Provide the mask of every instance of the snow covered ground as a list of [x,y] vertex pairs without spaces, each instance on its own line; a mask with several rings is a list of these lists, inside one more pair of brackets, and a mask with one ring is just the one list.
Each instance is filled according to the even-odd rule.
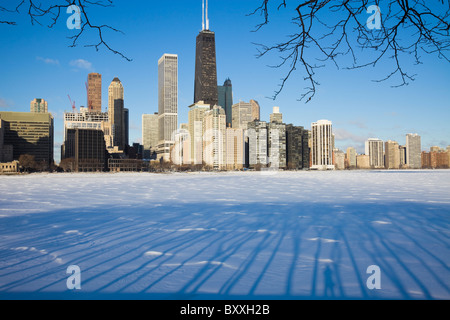
[[[0,177],[0,299],[226,299],[450,299],[450,171],[435,171],[284,172],[272,175],[253,172],[240,173],[132,174],[44,174]],[[71,264],[81,268],[81,290],[68,290],[66,283],[70,275],[65,272]],[[368,289],[366,282],[371,275],[366,270],[371,265],[379,265],[381,289]]]

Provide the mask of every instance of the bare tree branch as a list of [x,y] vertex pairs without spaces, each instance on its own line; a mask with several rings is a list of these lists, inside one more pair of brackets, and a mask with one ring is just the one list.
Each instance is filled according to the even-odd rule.
[[[399,81],[394,87],[408,85],[416,77],[405,71],[404,65],[408,56],[413,56],[416,64],[422,64],[420,53],[432,54],[449,62],[450,38],[450,0],[392,0],[386,1],[372,0],[342,0],[338,1],[324,0],[307,0],[287,2],[287,0],[263,0],[251,15],[261,14],[263,21],[256,26],[255,32],[268,25],[273,6],[278,10],[289,10],[292,14],[292,22],[297,28],[297,32],[289,36],[287,41],[271,46],[258,44],[258,58],[273,52],[280,54],[281,61],[276,67],[288,65],[289,69],[282,80],[279,90],[276,90],[272,98],[276,99],[294,72],[299,68],[303,70],[304,78],[310,85],[304,89],[300,100],[310,101],[315,95],[318,83],[315,78],[315,69],[322,67],[325,62],[331,62],[338,68],[342,67],[341,58],[350,54],[352,64],[343,66],[344,69],[358,69],[370,66],[376,66],[383,60],[392,61],[392,71],[382,79],[374,81],[380,82],[395,78]],[[368,14],[367,10],[370,5],[376,5],[381,10],[382,22],[379,30],[369,29],[367,25]],[[371,53],[362,57],[372,57],[364,63],[356,50]],[[316,65],[315,61],[319,61],[323,65]]]

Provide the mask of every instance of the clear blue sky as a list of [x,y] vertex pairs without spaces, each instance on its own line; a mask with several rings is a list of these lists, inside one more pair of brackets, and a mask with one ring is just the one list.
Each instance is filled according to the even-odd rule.
[[[188,107],[193,101],[195,57],[195,39],[201,28],[201,0],[147,1],[139,0],[133,1],[115,0],[112,8],[89,8],[93,23],[111,25],[124,33],[105,32],[104,38],[111,46],[133,59],[131,63],[101,47],[98,51],[82,45],[96,43],[97,39],[92,32],[83,37],[77,48],[69,48],[71,42],[68,38],[77,32],[66,27],[67,14],[63,13],[57,25],[53,28],[38,25],[32,25],[24,7],[21,14],[15,16],[18,26],[0,25],[0,71],[0,109],[11,111],[29,111],[29,102],[35,98],[45,98],[49,103],[49,109],[55,117],[55,161],[59,161],[59,148],[63,138],[63,112],[71,110],[68,93],[78,106],[86,105],[85,83],[89,72],[100,72],[103,78],[103,110],[107,107],[108,86],[114,77],[119,77],[125,87],[125,105],[130,111],[130,142],[141,142],[141,114],[157,112],[157,60],[165,53],[179,54],[179,123],[187,122]],[[371,67],[360,70],[338,70],[333,64],[317,71],[317,79],[320,83],[315,98],[308,104],[298,101],[306,84],[301,69],[294,74],[276,101],[270,99],[284,75],[284,70],[267,67],[279,63],[277,54],[260,59],[256,59],[257,49],[254,43],[274,44],[283,40],[293,30],[290,21],[292,7],[280,11],[271,18],[269,25],[257,32],[252,32],[261,20],[261,16],[246,16],[261,3],[255,0],[210,0],[210,29],[216,32],[217,60],[219,85],[229,77],[232,81],[235,102],[255,99],[261,104],[261,120],[268,120],[273,106],[279,106],[285,122],[310,128],[312,122],[322,119],[333,121],[337,147],[344,149],[353,145],[361,153],[366,138],[377,137],[384,140],[393,139],[404,145],[406,133],[419,133],[422,137],[422,148],[425,150],[434,145],[445,147],[450,144],[450,131],[448,123],[450,116],[450,63],[423,53],[423,66],[408,65],[407,70],[418,78],[406,87],[390,88],[399,81],[376,83],[371,81],[385,77],[392,69],[392,61],[387,60],[376,68]]]

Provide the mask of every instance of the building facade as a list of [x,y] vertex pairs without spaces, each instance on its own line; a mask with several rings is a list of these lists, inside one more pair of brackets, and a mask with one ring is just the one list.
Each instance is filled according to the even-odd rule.
[[283,122],[282,113],[279,112],[279,107],[273,107],[273,112],[274,113],[270,114],[270,122],[282,123]]
[[400,147],[398,143],[396,141],[388,140],[385,144],[385,168],[388,169],[399,169],[401,164],[400,159]]
[[349,147],[348,146],[346,155],[347,163],[347,167],[350,169],[355,169],[357,165],[357,153],[355,148],[353,147]]
[[308,130],[306,130],[301,126],[295,126],[289,123],[286,127],[286,165],[288,169],[292,170],[296,170],[309,169],[309,163],[310,155],[308,143],[309,134]]
[[165,54],[158,60],[158,113],[159,117],[158,124],[159,134],[158,138],[157,157],[166,161],[170,161],[170,150],[174,143],[174,135],[178,128],[178,56],[174,54]]
[[206,112],[210,110],[210,104],[205,104],[202,100],[189,107],[188,120],[191,148],[191,161],[193,165],[203,165],[203,137],[204,129],[203,120]]
[[146,159],[156,159],[156,153],[159,140],[159,117],[157,112],[153,114],[142,114],[142,138],[144,151],[143,158]]
[[222,107],[225,111],[226,117],[226,123],[227,127],[231,127],[232,125],[232,109],[233,103],[232,84],[230,79],[229,78],[224,82],[223,86],[218,86],[218,105]]
[[422,167],[421,160],[421,137],[417,134],[407,134],[406,137],[406,162],[407,166],[411,169],[419,169]]
[[194,103],[201,101],[212,106],[217,105],[218,103],[217,69],[216,64],[216,56],[215,33],[207,29],[203,29],[198,35],[196,39],[196,53],[195,72],[194,95]]
[[91,73],[88,75],[87,88],[87,107],[90,112],[102,112],[102,78],[101,74],[97,73]]
[[114,147],[117,147],[119,150],[124,151],[126,146],[125,140],[126,140],[125,110],[124,105],[124,88],[120,80],[116,76],[111,83],[108,89],[108,106],[109,120],[111,124],[113,143]]
[[369,160],[371,168],[377,168],[375,169],[383,168],[385,167],[384,162],[384,150],[383,141],[379,139],[375,138],[371,138],[366,141],[365,146],[365,154],[369,156]]
[[254,168],[260,167],[265,168],[268,164],[268,124],[265,122],[256,120],[248,123],[248,129],[247,133],[248,137],[249,151],[249,168],[256,169]]
[[312,124],[311,133],[311,169],[320,170],[334,170],[335,168],[333,164],[333,143],[332,122],[327,120],[320,120]]
[[226,132],[226,170],[242,170],[245,165],[245,133],[243,129],[239,129],[227,127]]
[[74,166],[72,170],[75,172],[98,172],[105,171],[107,166],[107,152],[103,133],[101,130],[91,129],[78,129],[71,129],[67,130],[67,138],[65,142],[65,158],[74,160],[73,162]]
[[35,99],[30,102],[30,112],[35,113],[48,113],[48,102],[43,99]]
[[3,140],[3,144],[12,146],[13,158],[8,160],[18,160],[21,155],[29,154],[35,157],[35,161],[44,163],[48,165],[53,164],[54,130],[54,119],[50,113],[9,112],[0,112],[0,120],[2,120]]
[[225,110],[219,106],[214,106],[212,109],[205,112],[203,120],[203,158],[205,165],[214,170],[226,170],[226,117]]
[[279,169],[285,169],[287,165],[286,162],[286,125],[282,123],[276,122],[270,122],[268,125],[268,157],[269,167],[274,170]]

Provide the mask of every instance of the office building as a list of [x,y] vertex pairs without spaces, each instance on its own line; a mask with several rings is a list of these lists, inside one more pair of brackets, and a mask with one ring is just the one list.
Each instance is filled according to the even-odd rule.
[[158,108],[159,122],[158,126],[159,132],[157,152],[158,159],[162,159],[167,162],[170,161],[170,149],[174,143],[174,134],[176,133],[178,126],[178,56],[174,54],[165,54],[158,60]]
[[143,154],[143,159],[156,159],[156,152],[159,140],[159,127],[158,129],[159,121],[159,117],[157,113],[152,114],[142,114],[142,130]]
[[232,109],[233,103],[232,84],[230,79],[229,78],[224,82],[223,86],[218,86],[218,105],[222,107],[225,111],[226,117],[226,121],[227,127],[231,127],[232,125]]
[[106,170],[107,162],[107,152],[103,133],[101,130],[91,129],[83,129],[77,128],[75,129],[68,129],[65,144],[65,155],[64,159],[73,159],[73,165],[72,170],[75,172],[100,172]]
[[102,112],[102,78],[101,74],[97,73],[91,73],[88,75],[87,88],[87,107],[90,112]]
[[3,144],[12,146],[13,159],[7,160],[19,160],[19,156],[28,154],[35,157],[35,161],[42,163],[47,166],[53,163],[54,131],[54,119],[50,113],[9,112],[4,112],[0,111],[0,120],[3,132]]
[[327,120],[320,120],[312,124],[311,133],[311,169],[318,170],[334,170],[335,168],[333,164],[333,143],[332,122]]
[[198,35],[196,39],[196,51],[195,72],[194,95],[194,103],[202,101],[206,104],[213,106],[218,104],[218,92],[217,77],[216,56],[215,33],[209,30],[208,1],[206,1],[206,7],[203,5],[202,18],[203,16],[202,30]]
[[251,107],[251,111],[252,117],[251,115],[252,121],[257,120],[259,121],[260,119],[260,106],[258,102],[252,99],[250,101]]
[[30,112],[35,113],[48,113],[48,102],[43,99],[35,99],[31,101],[30,106]]
[[126,135],[125,115],[124,102],[124,88],[120,80],[116,76],[112,81],[108,89],[108,106],[109,120],[111,124],[112,133],[113,139],[113,145],[119,149],[119,150],[124,151],[126,146],[126,141],[125,143]]
[[377,168],[375,169],[383,168],[385,167],[384,162],[384,152],[383,141],[379,139],[375,138],[371,138],[366,141],[365,146],[365,154],[370,156],[369,157],[369,161],[371,168]]

